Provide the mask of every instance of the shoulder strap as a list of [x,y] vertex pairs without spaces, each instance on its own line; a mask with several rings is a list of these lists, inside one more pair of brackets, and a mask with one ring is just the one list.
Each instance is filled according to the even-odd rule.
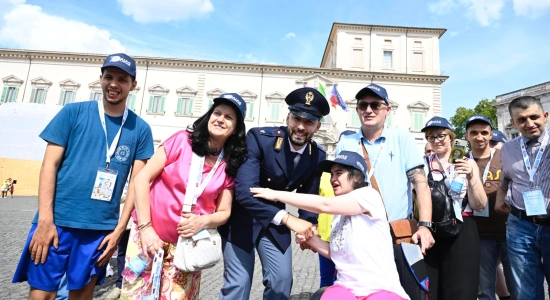
[[[380,195],[384,209],[386,213],[386,217],[389,222],[389,219],[383,198],[378,185],[374,174],[371,175],[370,181],[372,188],[376,190]],[[363,156],[367,166],[367,175],[371,168],[370,158],[362,141],[360,141],[360,143],[362,147],[363,152]]]

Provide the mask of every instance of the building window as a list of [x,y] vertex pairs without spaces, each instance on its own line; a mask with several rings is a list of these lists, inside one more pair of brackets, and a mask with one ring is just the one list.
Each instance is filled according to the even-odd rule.
[[413,71],[423,71],[424,69],[424,64],[423,53],[421,52],[413,52],[412,61],[412,67]]
[[4,87],[3,90],[1,100],[0,98],[0,103],[5,103],[14,102],[16,101],[19,88],[17,87]]
[[130,93],[127,98],[127,105],[126,103],[127,108],[131,110],[135,110],[136,94],[132,93]]
[[63,106],[69,103],[74,103],[75,93],[74,91],[61,91],[59,102],[59,105],[63,105]]
[[192,115],[193,109],[193,99],[191,98],[187,98],[179,97],[178,100],[176,114],[179,115]]
[[147,112],[149,113],[158,114],[163,114],[164,112],[164,107],[165,97],[163,96],[159,96],[151,95],[150,97],[149,104]]
[[393,66],[393,51],[384,51],[383,54],[383,68],[387,69],[391,69]]
[[363,53],[362,49],[359,49],[355,48],[353,49],[352,50],[352,67],[363,68]]
[[350,109],[350,127],[360,127],[361,125],[360,119],[357,112],[354,110]]
[[99,101],[103,100],[103,93],[101,92],[92,91],[90,94],[90,98],[91,100],[95,100]]
[[270,119],[272,121],[278,122],[280,118],[280,110],[281,104],[279,103],[272,103],[270,104],[271,108]]
[[519,136],[519,134],[517,131],[516,133],[512,133],[510,134],[512,139],[513,139]]
[[210,98],[208,102],[208,109],[209,109],[213,106],[214,102],[212,98]]
[[420,112],[413,112],[412,115],[413,118],[412,131],[421,131],[425,124],[424,119],[425,114]]
[[47,90],[43,88],[33,88],[31,94],[30,103],[36,103],[43,104],[45,99],[46,92]]
[[385,125],[387,127],[392,127],[393,125],[393,113],[391,110],[390,113],[386,116]]
[[254,120],[254,102],[246,102],[247,109],[246,110],[246,115],[245,119],[248,120]]

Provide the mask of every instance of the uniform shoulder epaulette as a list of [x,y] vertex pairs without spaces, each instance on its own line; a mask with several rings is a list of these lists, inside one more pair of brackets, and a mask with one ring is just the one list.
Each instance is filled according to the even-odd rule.
[[280,128],[276,127],[264,127],[259,129],[259,133],[262,135],[269,136],[278,137],[283,136],[283,132]]
[[326,153],[325,149],[319,144],[316,142],[314,141],[310,142],[315,145],[315,147],[316,145],[318,149],[321,150],[321,151]]

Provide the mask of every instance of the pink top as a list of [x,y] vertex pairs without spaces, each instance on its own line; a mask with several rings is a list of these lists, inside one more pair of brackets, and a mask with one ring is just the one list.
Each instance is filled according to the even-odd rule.
[[[150,197],[151,219],[153,227],[158,235],[164,242],[177,243],[178,238],[177,225],[180,221],[180,217],[189,174],[192,157],[192,149],[187,132],[184,130],[178,132],[169,138],[161,145],[165,147],[167,157],[166,164],[163,170],[155,179],[151,185]],[[198,198],[193,213],[201,215],[211,214],[215,212],[216,206],[216,201],[220,193],[225,189],[234,189],[234,178],[227,175],[225,171],[226,167],[225,161],[222,161],[218,168],[203,192]],[[212,167],[205,164],[203,170],[202,181],[206,178]]]

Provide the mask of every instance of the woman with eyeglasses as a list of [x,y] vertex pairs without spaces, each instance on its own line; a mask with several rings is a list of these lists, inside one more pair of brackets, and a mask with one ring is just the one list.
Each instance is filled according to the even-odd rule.
[[444,117],[434,117],[428,121],[422,130],[435,153],[426,157],[425,162],[427,176],[432,198],[432,227],[435,240],[435,245],[427,251],[425,259],[430,280],[430,300],[439,299],[476,300],[479,282],[480,252],[479,236],[475,222],[472,217],[475,211],[482,211],[487,203],[487,199],[479,173],[479,169],[474,161],[465,157],[459,157],[453,160],[453,155],[461,151],[453,148],[456,136],[450,124]]

